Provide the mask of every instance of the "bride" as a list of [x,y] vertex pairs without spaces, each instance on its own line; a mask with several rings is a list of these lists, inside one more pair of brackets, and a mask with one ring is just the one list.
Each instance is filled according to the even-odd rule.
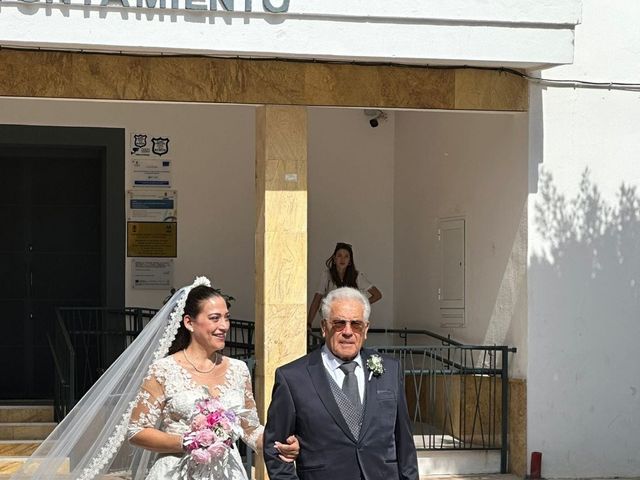
[[[149,323],[137,338],[101,377],[15,475],[11,479],[90,480],[94,479],[173,480],[247,480],[247,475],[234,441],[239,437],[253,450],[261,452],[263,428],[259,421],[252,392],[250,374],[245,362],[221,355],[229,327],[229,313],[225,298],[202,276],[191,285],[180,289]],[[276,442],[282,461],[294,461],[299,451],[298,440],[292,436],[283,443]],[[218,411],[200,426],[215,434],[195,431],[196,416],[204,406],[217,406]]]

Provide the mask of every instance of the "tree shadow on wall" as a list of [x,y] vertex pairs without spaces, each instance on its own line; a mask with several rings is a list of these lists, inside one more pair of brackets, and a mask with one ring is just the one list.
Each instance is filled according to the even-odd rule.
[[[640,331],[638,317],[640,310],[640,201],[636,187],[623,184],[619,187],[616,202],[607,203],[591,179],[589,170],[585,169],[581,177],[578,194],[572,199],[566,198],[556,187],[551,173],[542,170],[539,181],[539,200],[535,207],[534,217],[535,227],[547,243],[547,252],[531,258],[529,273],[531,308],[536,323],[529,326],[539,335],[544,335],[544,345],[539,353],[548,353],[557,358],[558,348],[565,352],[565,361],[580,363],[598,358],[606,365],[612,361],[610,341],[611,336],[639,335]],[[602,349],[594,348],[594,339],[602,339]],[[575,383],[580,382],[576,373]],[[622,359],[616,354],[617,362]],[[629,340],[617,339],[624,343]]]

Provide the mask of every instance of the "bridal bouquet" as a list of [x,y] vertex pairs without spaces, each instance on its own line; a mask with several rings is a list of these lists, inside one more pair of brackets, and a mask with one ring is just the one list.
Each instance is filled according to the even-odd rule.
[[197,464],[206,465],[223,461],[229,450],[233,448],[235,440],[239,437],[240,429],[239,419],[233,411],[225,409],[219,400],[214,398],[197,401],[195,411],[190,426],[190,431],[183,436],[183,445],[187,453],[187,457]]

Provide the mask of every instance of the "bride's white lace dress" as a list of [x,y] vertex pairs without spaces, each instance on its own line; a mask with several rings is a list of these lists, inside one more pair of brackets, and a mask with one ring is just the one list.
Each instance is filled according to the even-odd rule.
[[[150,374],[145,380],[136,406],[133,411],[128,431],[129,439],[145,428],[157,428],[164,432],[182,435],[188,431],[196,402],[213,396],[218,398],[226,409],[235,411],[241,417],[242,434],[241,438],[251,449],[256,450],[256,443],[263,430],[259,422],[251,387],[251,378],[245,362],[226,357],[218,367],[220,371],[214,384],[203,385],[197,382],[190,373],[170,355],[155,362],[150,369]],[[225,463],[214,468],[207,466],[199,466],[197,472],[187,473],[186,465],[190,460],[180,454],[161,454],[147,473],[146,480],[246,480],[247,476],[237,448],[232,448]]]

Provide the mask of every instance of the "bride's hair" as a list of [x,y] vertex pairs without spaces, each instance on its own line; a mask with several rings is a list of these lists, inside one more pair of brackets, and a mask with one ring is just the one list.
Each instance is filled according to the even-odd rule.
[[183,320],[187,315],[194,319],[201,311],[203,302],[213,297],[218,297],[222,298],[226,301],[222,295],[214,288],[204,285],[200,285],[191,289],[185,302],[184,310],[178,331],[168,351],[169,356],[184,349],[189,345],[190,339],[190,333],[185,326]]

